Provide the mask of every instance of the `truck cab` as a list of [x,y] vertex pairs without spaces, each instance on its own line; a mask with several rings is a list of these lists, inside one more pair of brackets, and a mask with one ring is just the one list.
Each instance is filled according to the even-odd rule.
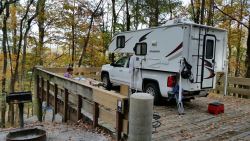
[[131,76],[129,72],[129,60],[130,56],[125,56],[118,59],[118,60],[110,64],[103,65],[102,68],[102,73],[101,78],[104,84],[105,88],[109,89],[113,86],[111,85],[118,85],[123,84],[128,85],[130,84],[130,80]]

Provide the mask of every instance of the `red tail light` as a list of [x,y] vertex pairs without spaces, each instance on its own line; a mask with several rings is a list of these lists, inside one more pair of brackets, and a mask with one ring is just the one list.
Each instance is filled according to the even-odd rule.
[[176,77],[174,76],[169,76],[167,79],[167,87],[174,87],[176,82]]

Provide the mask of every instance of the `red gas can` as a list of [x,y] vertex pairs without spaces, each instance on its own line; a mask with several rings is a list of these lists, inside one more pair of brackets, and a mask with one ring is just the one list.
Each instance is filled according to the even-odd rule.
[[224,113],[224,104],[217,102],[211,102],[213,103],[209,103],[208,108],[208,112],[212,114],[217,115],[221,113]]

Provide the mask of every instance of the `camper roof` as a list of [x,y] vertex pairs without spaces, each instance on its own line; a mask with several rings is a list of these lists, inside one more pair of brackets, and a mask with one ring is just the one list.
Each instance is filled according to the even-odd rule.
[[171,26],[184,25],[191,25],[195,27],[204,27],[217,30],[222,31],[227,31],[224,29],[220,28],[211,26],[203,25],[195,23],[191,20],[187,19],[173,19],[175,20],[170,20],[165,23],[165,24],[161,26],[148,28],[136,30],[128,31],[121,32],[115,33],[115,35],[114,36],[125,33],[135,32],[136,31],[141,31],[154,29],[163,28]]

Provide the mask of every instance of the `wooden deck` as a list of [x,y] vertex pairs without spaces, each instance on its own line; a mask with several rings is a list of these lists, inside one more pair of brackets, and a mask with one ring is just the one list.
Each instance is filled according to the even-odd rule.
[[[176,110],[176,106],[162,106],[154,107],[155,110],[161,117],[159,121],[161,122],[161,126],[156,129],[156,133],[153,134],[153,141],[190,140],[199,140],[208,141],[215,140],[213,141],[230,140],[246,140],[250,141],[250,99],[243,99],[232,97],[223,97],[216,94],[210,94],[208,97],[198,98],[191,102],[184,104],[185,111],[185,115],[178,115]],[[215,116],[207,113],[207,109],[208,103],[212,102],[218,100],[225,105],[225,113]]]

